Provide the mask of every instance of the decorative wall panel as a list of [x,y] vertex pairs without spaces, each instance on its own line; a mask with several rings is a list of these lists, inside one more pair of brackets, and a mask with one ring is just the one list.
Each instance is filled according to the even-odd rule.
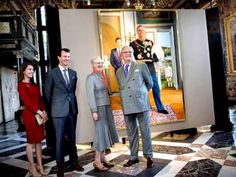
[[5,67],[0,67],[1,88],[1,89],[3,104],[2,106],[4,111],[4,118],[6,122],[7,122],[14,119],[14,115],[15,111],[17,111],[19,107],[19,98],[17,88],[17,72],[13,70],[9,69]]

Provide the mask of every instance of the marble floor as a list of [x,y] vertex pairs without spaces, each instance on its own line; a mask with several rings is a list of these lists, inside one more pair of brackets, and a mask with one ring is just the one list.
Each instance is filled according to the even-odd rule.
[[[93,161],[94,153],[89,144],[78,144],[77,147],[80,162],[86,170],[82,172],[71,171],[69,165],[66,165],[66,177],[91,177],[95,176],[100,177],[130,177],[134,176],[143,177],[214,177],[236,177],[236,149],[235,142],[233,138],[235,132],[210,132],[209,128],[203,127],[205,128],[199,128],[197,134],[176,134],[172,137],[168,132],[164,132],[157,134],[152,134],[152,138],[154,157],[154,167],[150,169],[146,169],[146,162],[142,155],[141,146],[140,149],[140,162],[130,167],[123,167],[123,164],[128,160],[129,156],[128,142],[125,144],[120,143],[116,145],[107,152],[106,158],[116,164],[116,165],[105,172],[95,172],[92,165]],[[24,132],[17,133],[17,125],[15,121],[8,122],[10,123],[0,125],[0,176],[5,177],[22,177],[29,176],[27,169],[27,160],[25,152],[26,141]],[[49,177],[55,176],[56,168],[56,164],[54,158],[43,153],[43,162]],[[65,156],[66,164],[68,164],[68,156]],[[46,142],[43,142],[43,148],[46,148]]]

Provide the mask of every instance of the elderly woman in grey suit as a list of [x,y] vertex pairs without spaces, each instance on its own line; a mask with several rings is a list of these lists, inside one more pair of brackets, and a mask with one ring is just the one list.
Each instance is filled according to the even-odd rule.
[[87,76],[86,85],[87,95],[90,108],[94,122],[95,127],[95,131],[93,144],[93,148],[95,151],[95,161],[93,165],[96,171],[103,171],[109,169],[106,167],[111,167],[115,165],[105,160],[105,149],[112,146],[114,143],[119,142],[117,132],[115,127],[114,120],[111,108],[108,92],[108,83],[107,78],[103,71],[103,60],[99,57],[90,60],[93,68],[93,72]]

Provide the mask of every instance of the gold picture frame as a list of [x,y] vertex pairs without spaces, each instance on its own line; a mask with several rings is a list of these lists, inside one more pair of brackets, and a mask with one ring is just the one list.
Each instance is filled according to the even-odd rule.
[[228,73],[231,75],[236,75],[236,13],[233,13],[233,14],[226,18],[225,17],[224,23],[226,39],[227,54],[228,62]]

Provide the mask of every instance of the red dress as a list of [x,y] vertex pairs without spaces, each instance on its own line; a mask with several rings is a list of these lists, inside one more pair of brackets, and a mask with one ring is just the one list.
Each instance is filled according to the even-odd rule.
[[32,144],[39,143],[45,138],[44,129],[43,125],[39,126],[36,121],[35,116],[36,112],[39,110],[43,111],[45,108],[41,98],[40,91],[38,86],[31,83],[19,82],[18,85],[18,90],[20,98],[22,101],[25,107],[22,115],[23,121],[26,129],[26,133],[27,143]]

